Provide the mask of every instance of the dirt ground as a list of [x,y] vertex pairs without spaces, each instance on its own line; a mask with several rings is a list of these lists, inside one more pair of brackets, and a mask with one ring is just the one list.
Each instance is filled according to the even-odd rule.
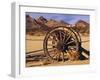
[[[34,36],[26,35],[26,55],[31,55],[44,54],[43,49],[43,41],[45,36]],[[47,61],[47,64],[44,64],[44,63],[41,59],[36,61],[33,61],[33,58],[30,58],[30,62],[28,62],[26,63],[26,67],[40,66],[51,66],[55,65],[53,66],[58,65],[74,65],[85,64],[89,64],[89,60],[84,60],[70,61],[60,62],[50,63],[50,65]],[[89,37],[87,36],[81,36],[82,42],[82,47],[83,47],[88,50],[89,50]],[[85,55],[87,58],[88,56],[83,53],[81,54]]]

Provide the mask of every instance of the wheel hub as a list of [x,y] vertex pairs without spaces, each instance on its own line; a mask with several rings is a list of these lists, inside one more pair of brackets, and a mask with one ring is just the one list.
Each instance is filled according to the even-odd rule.
[[62,42],[58,42],[57,47],[58,50],[62,52],[65,52],[66,51],[66,47],[64,43]]

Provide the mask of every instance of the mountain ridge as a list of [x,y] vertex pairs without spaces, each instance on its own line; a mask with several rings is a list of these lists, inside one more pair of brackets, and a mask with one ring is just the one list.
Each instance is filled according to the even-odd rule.
[[67,22],[63,21],[64,20],[59,21],[52,19],[47,19],[42,16],[40,16],[37,18],[32,18],[31,16],[27,15],[26,16],[26,33],[28,33],[32,32],[32,34],[34,34],[39,31],[42,33],[40,34],[45,33],[48,31],[49,31],[54,28],[58,26],[63,26],[70,27],[68,26],[74,27],[72,28],[82,34],[87,33],[85,34],[89,34],[89,25],[90,27],[89,23],[85,22],[87,21],[81,20],[81,19],[77,21],[74,25],[75,26],[70,26],[72,25]]

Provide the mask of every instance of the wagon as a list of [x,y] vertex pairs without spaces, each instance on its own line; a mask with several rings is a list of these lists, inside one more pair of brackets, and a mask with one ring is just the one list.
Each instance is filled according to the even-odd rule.
[[[66,55],[71,52],[72,52],[72,53],[73,55],[74,53],[75,52],[76,52],[80,55],[80,59],[81,59],[83,58],[81,52],[82,54],[82,51],[86,52],[89,56],[89,51],[88,51],[81,47],[81,41],[82,43],[81,38],[78,32],[73,29],[72,27],[60,26],[55,28],[54,28],[47,33],[44,40],[43,47],[45,55],[49,58],[47,59],[59,61],[60,60],[65,61]],[[72,50],[73,51],[75,51],[73,53]]]
[[[82,54],[83,50],[87,55],[89,55],[89,51],[88,51],[81,46],[82,43],[80,35],[77,31],[72,28],[74,27],[59,26],[54,28],[53,28],[50,30],[48,30],[43,41],[43,50],[44,56],[42,56],[43,58],[45,55],[46,59],[53,61],[61,61],[65,62],[63,61],[68,60],[68,54],[71,53],[70,55],[73,55],[77,53],[78,55],[77,54],[78,59],[84,59],[84,56]],[[41,57],[41,55],[38,55],[37,56],[39,58],[38,56],[39,56]],[[35,59],[37,57],[35,56],[34,56]],[[32,53],[31,51],[30,53]],[[28,55],[30,55],[29,53]]]

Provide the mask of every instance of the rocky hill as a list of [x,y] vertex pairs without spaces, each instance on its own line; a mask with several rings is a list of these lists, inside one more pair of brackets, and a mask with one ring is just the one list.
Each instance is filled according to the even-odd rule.
[[[26,32],[27,34],[31,34],[34,35],[32,34],[37,35],[43,35],[47,33],[47,32],[55,27],[60,26],[64,26],[69,27],[70,25],[70,24],[64,21],[59,21],[52,19],[47,20],[47,19],[42,16],[41,16],[37,18],[36,19],[31,17],[32,16],[26,15]],[[80,20],[76,22],[75,25],[76,26],[72,26],[73,28],[74,29],[80,33],[83,34],[87,33],[85,34],[89,34],[89,23],[86,22],[82,20]]]
[[88,35],[90,31],[89,30],[89,25],[90,27],[89,23],[86,22],[82,20],[78,20],[80,21],[77,21],[74,27],[75,30],[84,35]]

